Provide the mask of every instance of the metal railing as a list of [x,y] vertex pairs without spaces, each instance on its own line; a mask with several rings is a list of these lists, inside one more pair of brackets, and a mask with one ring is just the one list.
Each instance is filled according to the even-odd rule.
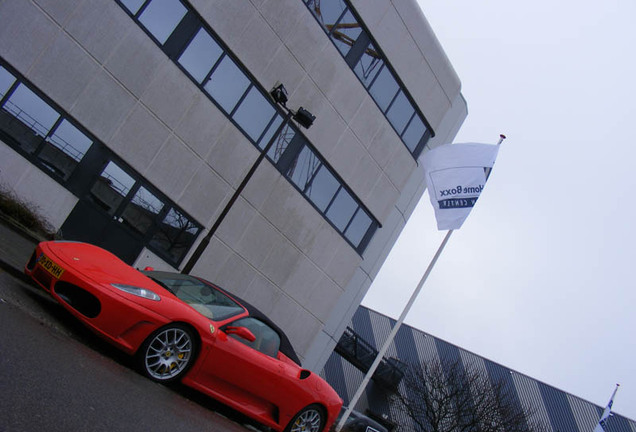
[[48,128],[17,105],[8,99],[2,107],[6,112],[10,114],[31,130],[38,136],[45,138],[45,140],[53,145],[77,162],[81,160],[84,155],[84,152],[76,148],[65,140],[51,131],[50,127]]
[[[336,346],[335,351],[358,369],[365,373],[368,372],[374,360],[378,356],[378,351],[351,328],[347,327]],[[372,378],[375,382],[384,388],[390,390],[396,390],[404,375],[403,370],[402,363],[398,360],[394,358],[383,358],[374,374]]]

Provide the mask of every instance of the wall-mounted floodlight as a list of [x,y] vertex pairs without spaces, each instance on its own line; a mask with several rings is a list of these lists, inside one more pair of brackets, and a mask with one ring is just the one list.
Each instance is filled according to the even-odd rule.
[[288,93],[282,83],[276,82],[273,89],[270,91],[270,95],[277,104],[283,107],[286,113],[284,120],[278,127],[276,131],[271,137],[263,150],[259,155],[246,175],[231,197],[218,217],[181,271],[184,274],[189,274],[196,264],[209,244],[213,236],[230,211],[236,201],[271,148],[285,129],[292,118],[299,124],[305,128],[309,128],[313,123],[316,117],[308,111],[301,107],[295,112],[285,106],[288,100]]
[[291,112],[295,121],[302,126],[308,129],[313,123],[316,117],[308,111],[301,106],[295,113],[287,108],[286,104],[288,101],[288,93],[283,84],[277,81],[270,93],[271,96],[276,103],[280,105],[288,111],[288,115]]
[[287,91],[283,85],[283,84],[277,82],[274,88],[270,91],[270,95],[271,95],[275,102],[285,107],[288,100],[288,95]]
[[302,107],[300,107],[293,116],[294,120],[295,120],[302,126],[308,129],[313,123],[316,117],[308,111]]

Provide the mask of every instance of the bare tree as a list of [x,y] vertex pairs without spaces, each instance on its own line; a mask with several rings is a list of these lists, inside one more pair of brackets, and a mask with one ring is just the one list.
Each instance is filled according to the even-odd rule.
[[520,406],[514,391],[502,381],[492,382],[489,377],[473,365],[464,366],[461,362],[447,362],[441,363],[437,362],[406,366],[405,374],[399,391],[392,396],[395,406],[403,413],[409,424],[402,424],[400,429],[419,432],[542,432],[548,429],[535,419],[534,410],[525,410]]

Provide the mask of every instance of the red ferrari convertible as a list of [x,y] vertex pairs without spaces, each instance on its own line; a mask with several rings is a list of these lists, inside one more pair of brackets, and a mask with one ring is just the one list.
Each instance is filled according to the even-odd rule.
[[277,431],[294,432],[320,432],[328,429],[335,420],[343,401],[326,382],[314,373],[301,367],[300,362],[285,334],[265,316],[247,303],[204,280],[187,275],[154,271],[139,271],[128,265],[109,252],[90,244],[74,242],[43,242],[38,245],[25,268],[25,273],[52,295],[54,299],[98,335],[135,358],[140,370],[152,380],[166,383],[177,380],[226,404]]

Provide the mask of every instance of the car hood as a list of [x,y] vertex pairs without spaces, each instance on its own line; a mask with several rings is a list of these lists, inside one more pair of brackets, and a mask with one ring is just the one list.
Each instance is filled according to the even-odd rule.
[[[129,265],[110,252],[92,244],[78,242],[58,241],[40,242],[40,247],[43,253],[63,267],[69,269],[94,283],[109,288],[114,292],[147,307],[151,307],[153,312],[174,321],[185,321],[193,324],[197,322],[207,329],[211,320],[205,317],[190,306],[180,300],[169,291],[138,270]],[[152,291],[160,296],[161,301],[157,302],[138,298],[132,295],[126,295],[112,287],[112,284],[121,284],[134,286]]]
[[46,242],[42,248],[45,254],[51,255],[50,258],[59,260],[61,265],[71,268],[94,281],[102,284],[119,283],[137,286],[154,290],[161,287],[140,272],[124,262],[113,254],[96,246],[87,243],[73,242]]

